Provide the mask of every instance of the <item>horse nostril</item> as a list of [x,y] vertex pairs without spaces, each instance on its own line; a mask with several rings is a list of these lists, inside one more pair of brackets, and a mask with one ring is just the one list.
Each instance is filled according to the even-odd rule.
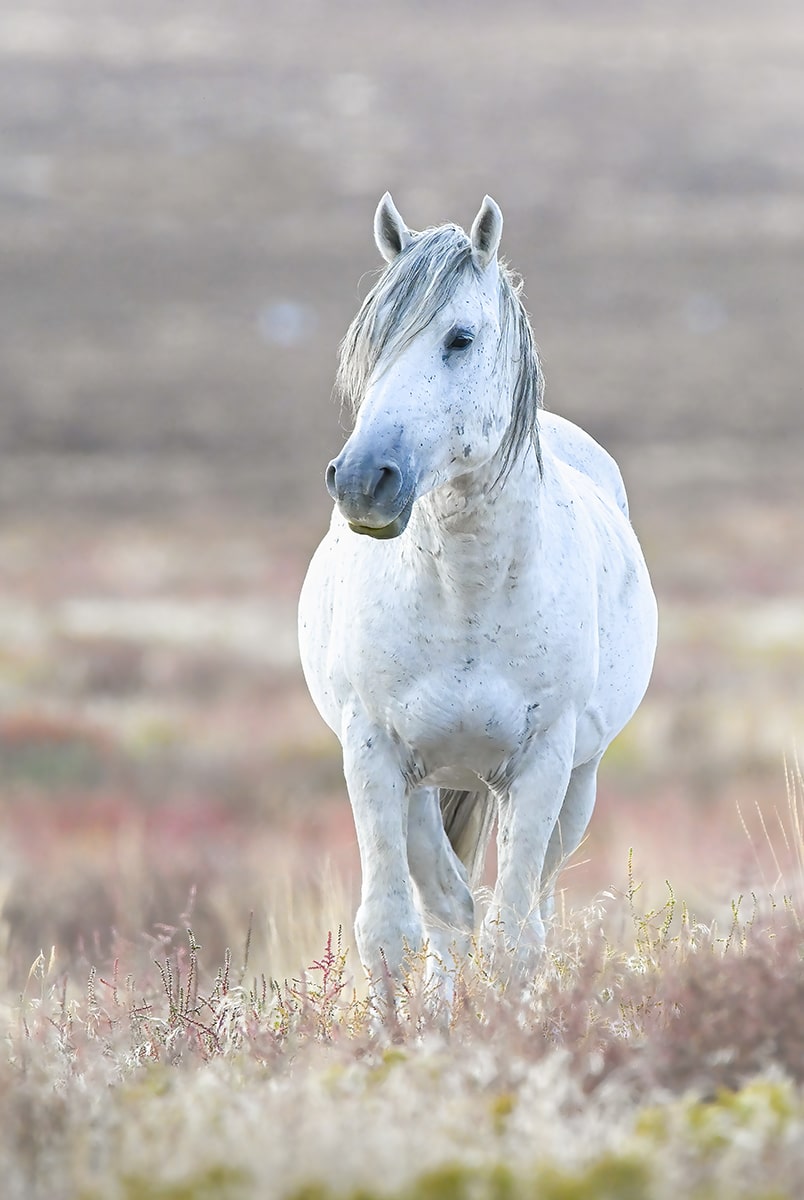
[[374,486],[372,497],[375,503],[382,505],[390,504],[397,498],[402,487],[402,474],[398,467],[392,464],[388,464],[379,468]]
[[347,456],[341,455],[329,462],[325,475],[326,487],[333,500],[358,514],[366,516],[375,508],[382,512],[393,508],[403,488],[402,471],[393,463],[378,463],[374,460],[353,461]]

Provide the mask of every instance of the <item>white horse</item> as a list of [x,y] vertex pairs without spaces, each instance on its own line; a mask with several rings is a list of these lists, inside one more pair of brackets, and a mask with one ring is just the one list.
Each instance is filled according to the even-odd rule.
[[637,708],[650,678],[656,642],[656,608],[648,573],[630,521],[619,467],[591,437],[565,419],[540,410],[544,382],[519,287],[497,255],[503,214],[487,196],[468,235],[455,225],[410,232],[387,193],[375,213],[375,241],[388,264],[362,305],[342,344],[338,382],[356,415],[354,430],[327,472],[327,488],[336,503],[330,529],[312,560],[300,601],[300,648],[306,679],[315,704],[340,741],[361,856],[362,892],[354,929],[361,960],[372,976],[399,975],[407,952],[427,948],[436,969],[468,951],[474,926],[474,893],[495,818],[498,824],[498,878],[480,938],[491,953],[503,947],[525,971],[539,959],[558,869],[579,844],[592,814],[600,757]]

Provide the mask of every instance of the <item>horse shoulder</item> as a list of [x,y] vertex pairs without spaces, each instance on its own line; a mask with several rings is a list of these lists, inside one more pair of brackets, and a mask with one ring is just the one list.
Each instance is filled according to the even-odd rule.
[[335,633],[339,564],[339,542],[342,535],[334,522],[314,553],[301,589],[298,613],[298,636],[301,664],[308,688],[321,714],[333,730],[338,734],[342,699],[342,672],[332,659],[338,657]]
[[389,671],[404,674],[404,648],[421,625],[420,615],[410,603],[409,586],[405,590],[397,538],[383,543],[352,533],[336,507],[329,530],[315,552],[302,587],[299,606],[299,643],[302,668],[312,697],[330,727],[341,737],[342,713],[357,693],[375,691],[373,681]]

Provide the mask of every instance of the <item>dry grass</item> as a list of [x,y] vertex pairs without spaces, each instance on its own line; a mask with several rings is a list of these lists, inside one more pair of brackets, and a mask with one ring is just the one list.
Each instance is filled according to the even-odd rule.
[[[637,772],[618,795],[604,790],[588,863],[566,871],[567,896],[539,976],[526,996],[504,988],[481,960],[465,965],[450,1014],[424,989],[418,962],[390,1012],[372,1008],[348,935],[354,908],[353,837],[345,799],[325,801],[335,788],[329,751],[287,750],[288,715],[278,711],[283,690],[255,692],[236,664],[222,697],[177,688],[187,727],[182,745],[130,746],[113,711],[105,726],[33,705],[2,721],[5,947],[0,1017],[6,1052],[0,1065],[0,1158],[8,1200],[181,1200],[260,1197],[465,1200],[534,1196],[546,1200],[793,1199],[804,1191],[804,1073],[802,931],[804,782],[795,759],[787,768],[787,804],[742,807],[746,838],[722,806],[647,803]],[[117,703],[158,694],[147,663],[111,662],[106,649],[96,659]],[[243,753],[224,762],[196,757],[209,710],[220,720],[231,705]],[[242,720],[262,698],[279,723],[268,754]],[[667,861],[656,850],[643,861],[649,833],[656,844],[675,842],[688,858],[670,873],[686,903],[660,884]],[[626,870],[618,823],[641,830],[642,846]],[[719,858],[729,860],[739,893],[732,904],[712,872]],[[296,783],[297,752],[321,781],[309,794]],[[593,878],[625,881],[588,902]],[[174,680],[195,663],[188,652],[175,660]],[[93,675],[88,696],[107,696]],[[263,770],[273,790],[256,790]],[[41,662],[64,662],[54,649]]]
[[[499,4],[484,25],[454,3],[414,8],[391,32],[365,6],[313,4],[279,24],[250,0],[175,15],[169,5],[48,1],[11,5],[0,39],[7,76],[0,217],[4,295],[0,589],[0,882],[8,942],[1,959],[0,1192],[11,1200],[185,1200],[235,1197],[604,1200],[780,1200],[804,1195],[802,1072],[802,780],[789,771],[790,812],[773,813],[780,755],[802,728],[801,504],[802,225],[798,160],[802,126],[801,14],[791,0],[701,6]],[[470,215],[488,188],[505,206],[507,254],[524,273],[548,372],[548,402],[598,435],[620,460],[662,602],[663,644],[650,697],[609,757],[584,864],[565,875],[572,898],[529,997],[503,993],[477,965],[465,972],[450,1029],[412,975],[393,1021],[371,1014],[352,951],[336,939],[353,915],[353,837],[336,754],[305,696],[293,655],[293,611],[301,573],[328,513],[319,472],[341,437],[329,399],[336,344],[356,306],[355,281],[370,264],[370,211],[389,185],[412,223]],[[622,878],[628,845],[646,880],[589,903],[605,884]],[[757,851],[740,835],[735,797]],[[689,907],[660,889],[668,876]]]
[[[337,931],[322,937],[333,907],[350,898],[333,886],[296,888],[293,912],[273,896],[274,925],[257,932],[242,924],[239,943],[216,960],[199,946],[192,928],[164,928],[158,937],[116,944],[103,966],[61,968],[57,953],[37,957],[20,992],[3,1000],[2,1027],[8,1051],[0,1068],[4,1120],[0,1129],[6,1198],[173,1200],[280,1196],[316,1200],[328,1197],[459,1198],[535,1196],[547,1200],[780,1199],[799,1196],[804,1179],[803,931],[795,895],[733,902],[720,920],[702,924],[670,893],[663,904],[645,912],[629,863],[628,884],[621,897],[605,896],[553,930],[542,970],[527,991],[504,987],[478,958],[461,967],[455,1006],[447,1012],[425,986],[416,961],[391,1007],[370,1001],[352,952]],[[786,837],[796,837],[802,809],[801,776],[794,775]],[[315,930],[318,950],[299,959]],[[283,975],[294,956],[308,968]]]
[[[325,738],[292,667],[265,659],[264,629],[247,619],[268,591],[289,613],[297,587],[298,558],[241,534],[237,556],[227,527],[197,563],[186,531],[97,536],[78,581],[55,574],[44,533],[5,546],[5,593],[18,598],[0,614],[0,678],[6,701],[0,717],[0,883],[6,934],[0,1019],[7,1052],[0,1066],[0,1158],[8,1200],[191,1200],[196,1197],[399,1198],[543,1197],[547,1200],[781,1199],[804,1192],[801,899],[804,787],[795,761],[787,771],[788,805],[775,814],[766,774],[749,775],[750,746],[732,717],[768,654],[793,687],[799,625],[781,628],[779,646],[756,642],[756,625],[731,613],[728,636],[693,610],[672,609],[652,697],[610,757],[589,841],[561,882],[569,890],[540,975],[527,997],[502,989],[479,962],[466,967],[449,1021],[423,989],[415,965],[393,1015],[373,1012],[347,934],[355,907],[354,837],[335,744]],[[184,620],[201,596],[232,620],[223,638]],[[718,773],[729,759],[744,785],[741,821]],[[717,689],[699,684],[709,658],[714,681],[726,660],[733,665]],[[151,625],[127,624],[136,592],[155,602],[134,614]],[[635,844],[634,869],[624,870],[627,845]],[[687,906],[663,888],[668,876]]]

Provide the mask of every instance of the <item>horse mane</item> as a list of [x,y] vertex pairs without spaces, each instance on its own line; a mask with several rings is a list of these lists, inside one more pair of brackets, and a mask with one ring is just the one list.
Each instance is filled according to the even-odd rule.
[[[344,405],[356,416],[369,382],[381,359],[392,361],[431,322],[469,272],[480,275],[472,257],[470,239],[460,227],[449,224],[414,234],[411,243],[389,263],[363,301],[340,346],[336,391]],[[512,416],[500,447],[501,467],[497,482],[505,478],[519,456],[530,444],[534,447],[541,473],[538,415],[542,403],[544,383],[531,325],[522,300],[523,283],[504,262],[499,262],[499,287],[501,334],[498,345],[498,358],[509,354],[512,371]]]

